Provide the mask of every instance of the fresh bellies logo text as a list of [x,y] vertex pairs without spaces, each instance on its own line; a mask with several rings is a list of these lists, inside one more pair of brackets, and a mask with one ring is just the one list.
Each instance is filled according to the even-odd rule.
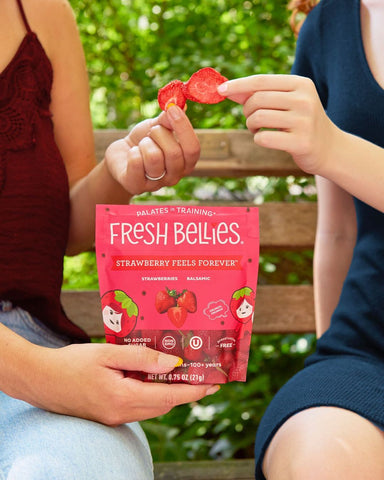
[[224,221],[216,222],[212,221],[182,222],[152,222],[154,221],[143,222],[138,220],[133,222],[114,222],[109,224],[110,242],[111,245],[152,245],[160,246],[179,245],[185,244],[190,245],[236,245],[242,242],[239,223],[235,222],[228,223]]

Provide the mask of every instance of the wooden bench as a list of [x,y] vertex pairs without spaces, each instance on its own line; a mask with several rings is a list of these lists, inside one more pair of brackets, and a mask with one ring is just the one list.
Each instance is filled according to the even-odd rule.
[[[197,130],[202,148],[201,157],[192,176],[236,178],[251,176],[304,176],[303,172],[297,168],[291,157],[284,152],[269,150],[258,147],[254,144],[252,135],[247,130]],[[253,328],[254,334],[282,333],[303,333],[314,332],[315,327],[312,285],[258,285]],[[296,250],[313,249],[316,221],[316,202],[267,202],[259,206],[261,254],[273,250]],[[155,465],[156,479],[177,480],[227,480],[254,479],[254,461],[250,459],[244,460],[183,462],[161,463]],[[104,335],[98,291],[62,291],[62,298],[64,307],[70,317],[91,336],[100,338]],[[116,130],[100,130],[95,132],[95,142],[98,159],[102,158],[107,145],[113,141],[124,136],[125,132]],[[226,205],[237,205],[231,202]]]

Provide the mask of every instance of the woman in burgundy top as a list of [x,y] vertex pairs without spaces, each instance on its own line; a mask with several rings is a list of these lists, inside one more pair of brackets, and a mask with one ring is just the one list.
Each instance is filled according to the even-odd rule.
[[[147,120],[134,128],[126,138],[112,144],[107,150],[104,161],[96,166],[88,98],[87,72],[73,13],[65,0],[7,0],[1,3],[0,26],[0,380],[0,478],[35,479],[131,478],[135,480],[152,478],[151,458],[143,432],[135,421],[166,413],[175,405],[196,400],[216,390],[207,386],[146,384],[124,377],[123,369],[169,372],[180,359],[143,348],[125,349],[115,345],[87,344],[87,336],[67,318],[60,305],[63,255],[77,253],[93,246],[95,203],[128,203],[132,195],[174,184],[194,167],[199,155],[199,143],[190,123],[182,110],[175,106],[155,119]],[[111,430],[107,425],[120,426]]]

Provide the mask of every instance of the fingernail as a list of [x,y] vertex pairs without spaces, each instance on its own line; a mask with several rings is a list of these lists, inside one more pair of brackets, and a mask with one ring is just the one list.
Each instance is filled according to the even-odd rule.
[[183,359],[179,357],[177,364],[176,363],[175,367],[178,367],[182,365],[183,363]]
[[227,83],[223,83],[221,84],[217,87],[217,91],[221,94],[223,94],[227,92],[228,88],[228,87]]
[[177,367],[183,364],[183,359],[177,356],[160,353],[159,352],[158,361],[158,365],[162,368],[168,369]]
[[167,108],[167,112],[173,120],[177,120],[181,118],[180,111],[179,107],[174,104],[169,104],[171,105]]
[[219,385],[215,385],[211,387],[206,391],[206,396],[211,395],[215,393],[221,389],[221,386]]

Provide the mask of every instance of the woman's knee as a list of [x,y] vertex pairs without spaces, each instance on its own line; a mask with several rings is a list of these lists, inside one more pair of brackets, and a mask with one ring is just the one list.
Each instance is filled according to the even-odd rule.
[[384,433],[367,420],[351,411],[332,407],[319,407],[305,410],[291,417],[280,428],[270,443],[263,461],[263,470],[267,480],[338,480],[343,477],[352,480],[366,478],[374,480],[384,478],[384,461],[382,455],[384,447]]
[[124,459],[111,458],[102,465],[98,462],[95,462],[95,458],[91,455],[80,464],[70,458],[64,458],[62,455],[52,454],[37,455],[39,454],[22,456],[13,462],[7,475],[7,480],[39,480],[43,479],[56,480],[103,480],[111,478],[118,480],[149,480],[153,479],[151,463],[140,463],[145,459],[135,458],[133,462],[127,465]]
[[38,480],[45,478],[52,480],[82,480],[91,478],[95,480],[109,478],[116,480],[153,480],[153,468],[151,455],[147,441],[139,424],[135,423],[113,428],[78,418],[57,415],[35,409],[34,414],[24,416],[23,429],[9,434],[6,457],[6,479],[11,480]]
[[[153,480],[153,467],[151,453],[143,431],[138,423],[124,425],[114,428],[80,419],[71,419],[76,423],[81,423],[75,427],[69,426],[61,436],[62,450],[60,457],[63,459],[70,458],[71,462],[70,468],[76,472],[82,472],[82,475],[78,474],[73,476],[74,480],[79,480],[91,478],[95,480],[109,478],[116,480]],[[58,477],[62,480],[68,477]],[[68,480],[73,478],[69,475]]]

